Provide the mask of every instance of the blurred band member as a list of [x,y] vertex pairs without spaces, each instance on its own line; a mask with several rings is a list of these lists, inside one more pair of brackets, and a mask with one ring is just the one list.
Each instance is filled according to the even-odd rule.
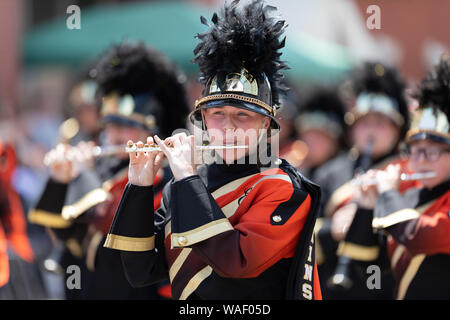
[[[184,78],[162,54],[139,43],[125,43],[112,47],[103,54],[96,66],[98,90],[101,102],[101,117],[105,139],[104,151],[113,148],[113,153],[108,156],[93,159],[94,144],[90,142],[82,142],[75,148],[62,143],[49,153],[50,178],[40,200],[29,216],[30,221],[48,226],[82,264],[82,280],[80,294],[74,298],[91,299],[139,299],[158,298],[155,286],[142,289],[132,288],[126,279],[123,270],[119,252],[104,248],[103,244],[128,179],[128,155],[125,151],[126,142],[130,139],[143,141],[147,136],[157,134],[164,136],[170,136],[173,130],[184,127],[184,118],[188,111],[184,88]],[[161,197],[162,186],[172,177],[169,168],[161,168],[156,175],[154,206],[158,208]]]
[[[379,251],[377,238],[373,233],[370,227],[371,215],[360,211],[363,209],[356,205],[354,200],[357,190],[352,182],[354,177],[372,168],[382,168],[394,161],[398,161],[398,146],[405,134],[408,123],[408,114],[407,103],[404,93],[404,83],[396,69],[379,63],[366,63],[355,71],[350,80],[354,98],[352,107],[345,117],[346,122],[351,126],[350,131],[353,147],[348,154],[341,155],[323,166],[317,174],[319,180],[328,182],[322,187],[324,200],[323,213],[324,218],[316,224],[319,244],[323,254],[322,263],[319,267],[325,296],[331,299],[366,299],[391,297],[393,281],[387,273],[383,290],[368,290],[366,283],[367,274],[364,265],[367,261],[377,261],[378,265],[386,262],[376,260],[380,257],[385,257]],[[363,230],[356,234],[352,232],[347,236],[348,229]],[[352,260],[363,262],[353,264]]]
[[[363,202],[374,211],[373,227],[388,234],[388,254],[392,271],[396,281],[395,299],[450,299],[450,236],[450,125],[450,68],[449,61],[442,58],[439,64],[424,79],[415,94],[420,106],[414,113],[411,127],[406,136],[409,152],[409,161],[407,169],[414,174],[422,174],[422,178],[417,178],[420,185],[401,192],[401,174],[405,172],[400,165],[391,165],[386,170],[368,172],[365,178],[375,180],[373,184],[361,192],[359,202]],[[434,176],[423,176],[434,172]]]
[[327,162],[339,155],[346,149],[347,141],[346,142],[347,126],[344,120],[346,109],[344,102],[342,101],[337,92],[330,88],[314,88],[305,99],[300,107],[300,113],[295,122],[299,139],[305,143],[308,151],[305,158],[299,168],[301,172],[319,185],[323,185],[327,181],[318,181],[316,177],[316,171]]

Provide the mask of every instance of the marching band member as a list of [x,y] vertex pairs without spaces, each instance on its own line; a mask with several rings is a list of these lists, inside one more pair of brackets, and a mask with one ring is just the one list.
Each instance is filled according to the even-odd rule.
[[300,111],[298,116],[295,121],[299,139],[305,143],[307,147],[306,155],[298,168],[307,177],[314,182],[320,185],[326,185],[328,177],[321,175],[319,177],[325,181],[319,181],[317,175],[322,166],[348,151],[348,127],[345,122],[346,107],[337,90],[333,88],[321,87],[315,87],[304,99],[300,106]]
[[[409,170],[424,177],[419,179],[420,187],[410,188],[404,193],[399,192],[400,179],[402,171],[400,166],[391,165],[384,171],[371,172],[369,178],[375,179],[376,183],[365,191],[362,198],[368,198],[374,209],[373,227],[388,234],[388,254],[392,271],[396,281],[396,299],[450,299],[450,293],[450,217],[450,125],[450,68],[449,61],[442,58],[434,70],[425,77],[415,95],[419,103],[419,107],[414,113],[411,127],[405,138],[409,148]],[[434,177],[426,175],[434,172]]]
[[354,98],[354,105],[345,117],[350,127],[351,139],[354,145],[350,152],[338,157],[322,167],[316,175],[327,183],[321,185],[323,200],[323,217],[316,226],[319,246],[323,257],[320,261],[319,271],[325,298],[333,299],[367,299],[392,297],[393,279],[389,274],[384,275],[385,286],[380,290],[369,290],[366,285],[367,274],[365,268],[361,268],[359,263],[352,263],[352,261],[375,261],[379,264],[388,264],[378,245],[378,237],[373,234],[371,227],[372,216],[354,201],[358,190],[353,183],[353,177],[372,168],[383,168],[389,163],[401,161],[398,156],[399,145],[406,133],[408,122],[408,112],[407,103],[404,93],[404,82],[397,70],[379,63],[369,62],[356,69],[349,82]]
[[[128,156],[125,152],[125,146],[128,139],[142,139],[150,134],[171,135],[174,130],[184,126],[184,116],[189,112],[183,82],[184,78],[162,54],[139,43],[124,43],[113,47],[103,53],[95,67],[97,75],[98,94],[101,98],[101,119],[104,126],[103,133],[108,146],[118,146],[119,152],[107,157],[93,158],[93,145],[85,143],[77,147],[71,147],[61,144],[49,153],[50,179],[36,207],[29,214],[30,221],[49,227],[74,255],[80,259],[82,282],[80,299],[131,299],[158,298],[155,287],[140,289],[132,288],[126,280],[118,252],[104,248],[103,244],[128,179]],[[172,176],[168,167],[160,169],[155,177],[155,189],[154,206],[158,208],[162,188]],[[93,168],[89,170],[90,165],[85,165],[93,162]]]
[[[180,133],[163,141],[157,137],[147,139],[148,144],[156,142],[162,151],[130,153],[129,180],[104,246],[120,250],[128,280],[137,287],[151,284],[165,278],[170,278],[173,299],[321,299],[314,254],[313,231],[321,189],[302,177],[296,169],[283,160],[258,156],[258,152],[269,148],[263,136],[266,131],[274,143],[279,125],[275,117],[279,96],[281,75],[280,70],[286,67],[279,59],[284,42],[280,37],[284,30],[284,22],[269,16],[275,8],[264,5],[258,0],[240,8],[237,0],[226,6],[220,15],[213,14],[211,26],[203,17],[202,21],[210,30],[197,36],[201,41],[194,51],[201,74],[200,80],[205,86],[203,97],[196,102],[195,109],[190,116],[191,121],[209,135],[211,145],[219,149],[221,145],[246,146],[242,149],[216,150],[215,162],[198,166],[192,157],[196,147],[195,137]],[[165,186],[160,209],[154,208],[152,200],[155,194],[154,177],[164,153],[175,178]],[[141,141],[136,147],[144,146]]]

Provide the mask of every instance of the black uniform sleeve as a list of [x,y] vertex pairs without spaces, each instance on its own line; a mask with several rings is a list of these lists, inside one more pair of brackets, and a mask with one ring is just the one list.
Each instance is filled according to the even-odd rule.
[[105,242],[104,247],[121,250],[121,257],[127,279],[133,287],[141,287],[150,285],[168,277],[164,246],[164,227],[167,222],[166,208],[164,203],[167,201],[164,191],[160,208],[154,213],[153,190],[153,186],[145,187],[128,184],[125,189],[109,233]]
[[345,256],[357,261],[362,261],[366,262],[375,261],[379,256],[379,242],[377,234],[374,233],[372,228],[373,214],[373,210],[363,208],[358,206],[353,220],[349,228],[344,240],[339,243],[338,252],[338,256]]
[[68,228],[72,223],[72,222],[62,217],[61,213],[63,209],[68,189],[68,184],[57,182],[51,179],[49,179],[39,200],[35,208],[31,209],[28,214],[28,220],[32,223],[39,224],[48,227],[58,229]]

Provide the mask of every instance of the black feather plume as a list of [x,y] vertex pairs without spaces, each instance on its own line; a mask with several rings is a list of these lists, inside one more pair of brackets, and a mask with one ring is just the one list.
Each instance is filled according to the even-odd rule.
[[303,100],[300,104],[300,113],[317,112],[321,112],[325,113],[329,115],[333,115],[342,127],[345,127],[345,123],[344,118],[346,111],[346,107],[340,96],[335,88],[329,87],[320,86],[316,86],[309,91],[305,96]]
[[450,69],[449,60],[442,56],[439,63],[434,68],[423,80],[413,95],[418,101],[420,106],[423,107],[431,106],[436,109],[438,108],[447,115],[450,123]]
[[288,67],[280,59],[281,54],[280,50],[285,44],[285,39],[280,39],[286,26],[284,21],[268,15],[277,8],[270,6],[264,6],[262,0],[255,0],[242,8],[238,8],[239,1],[235,0],[230,5],[223,8],[218,16],[215,12],[212,18],[212,25],[205,23],[206,19],[202,18],[201,22],[209,26],[209,30],[196,36],[200,41],[194,51],[195,57],[192,61],[198,64],[200,69],[200,83],[205,84],[216,75],[220,78],[231,72],[238,72],[243,66],[253,75],[265,74],[269,80],[272,90],[272,101],[274,105],[279,105],[279,93],[284,90],[278,85],[284,76],[279,71]]
[[128,94],[133,95],[148,93],[152,93],[160,103],[163,109],[161,123],[157,123],[164,135],[170,135],[174,129],[185,128],[185,120],[189,110],[186,96],[185,87],[186,78],[163,54],[152,48],[148,48],[142,43],[121,43],[123,44],[113,46],[103,54],[96,68],[98,73],[97,78],[100,94],[106,95],[112,92],[116,92],[122,95]]

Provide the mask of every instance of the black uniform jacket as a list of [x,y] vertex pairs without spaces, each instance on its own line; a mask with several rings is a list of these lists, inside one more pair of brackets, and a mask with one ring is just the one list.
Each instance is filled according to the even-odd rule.
[[320,289],[314,260],[313,228],[320,199],[320,189],[303,178],[296,169],[283,160],[279,167],[263,170],[256,165],[233,165],[219,164],[203,165],[198,168],[198,174],[178,181],[170,181],[164,189],[160,208],[155,213],[153,206],[153,186],[143,187],[128,184],[125,190],[105,244],[106,247],[121,250],[126,276],[133,286],[144,286],[168,277],[171,283],[173,299],[269,299],[298,298],[315,299],[320,298]]

